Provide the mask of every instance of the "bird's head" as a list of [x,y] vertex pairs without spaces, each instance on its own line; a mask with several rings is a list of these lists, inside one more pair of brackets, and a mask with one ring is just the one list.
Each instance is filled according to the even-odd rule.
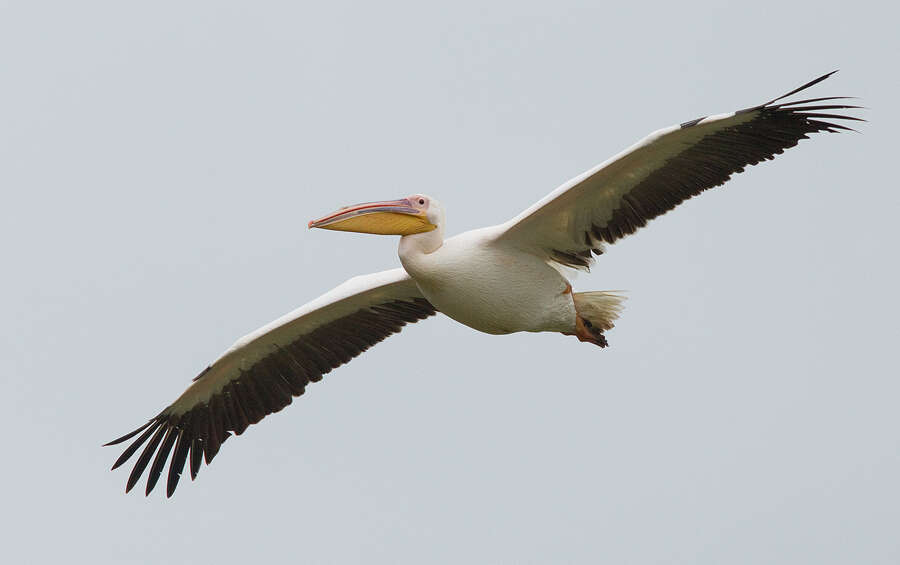
[[398,200],[370,202],[343,207],[333,213],[309,222],[308,227],[334,230],[387,235],[410,235],[428,232],[438,229],[443,226],[443,209],[437,201],[425,195],[415,194]]

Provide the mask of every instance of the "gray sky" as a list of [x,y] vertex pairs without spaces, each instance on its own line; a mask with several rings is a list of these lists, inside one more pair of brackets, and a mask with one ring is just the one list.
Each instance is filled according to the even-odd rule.
[[[758,5],[680,2],[664,9],[643,3],[453,3],[77,2],[0,2],[0,229],[4,267],[0,293],[4,447],[2,524],[7,562],[57,563],[77,557],[100,563],[296,562],[305,563],[897,563],[900,559],[900,383],[897,368],[897,251],[898,12],[888,2],[815,2]],[[575,289],[627,289],[630,299],[605,351],[555,334],[498,337],[479,334],[443,317],[422,322],[326,377],[289,408],[231,440],[194,483],[183,482],[173,499],[122,493],[128,471],[107,471],[120,450],[99,447],[161,411],[231,341],[357,274],[396,267],[396,238],[306,230],[306,222],[343,204],[425,192],[445,203],[450,234],[508,219],[560,184],[659,127],[765,101],[836,67],[842,70],[809,95],[858,95],[870,109],[860,135],[821,135],[677,209],[611,249]]]

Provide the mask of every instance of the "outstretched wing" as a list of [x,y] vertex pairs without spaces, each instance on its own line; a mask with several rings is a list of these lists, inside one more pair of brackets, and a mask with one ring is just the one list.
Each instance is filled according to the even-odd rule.
[[192,480],[197,475],[203,457],[208,465],[232,432],[239,435],[250,425],[290,404],[293,396],[302,395],[308,383],[319,381],[325,373],[345,363],[410,323],[418,321],[436,313],[435,308],[422,296],[414,282],[402,268],[351,279],[317,299],[240,339],[218,359],[200,374],[178,399],[140,428],[105,445],[119,444],[139,434],[113,465],[113,470],[127,461],[144,445],[128,479],[126,493],[133,488],[152,459],[146,487],[146,495],[154,488],[171,453],[167,483],[167,496],[172,496],[188,458]]
[[812,133],[838,131],[851,129],[828,120],[863,120],[829,112],[859,107],[833,102],[848,97],[827,97],[780,103],[775,103],[827,79],[834,71],[764,104],[730,113],[700,118],[656,131],[623,152],[566,183],[504,225],[498,239],[538,253],[567,266],[587,269],[592,261],[592,253],[601,254],[604,243],[611,243],[634,232],[652,219],[672,209],[682,202],[710,188],[724,184],[733,174],[742,172],[744,168],[773,158]]

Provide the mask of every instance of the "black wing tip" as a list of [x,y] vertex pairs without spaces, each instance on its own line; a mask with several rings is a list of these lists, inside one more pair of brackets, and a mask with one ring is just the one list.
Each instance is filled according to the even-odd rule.
[[[180,428],[179,423],[180,417],[174,417],[164,411],[136,430],[104,445],[108,446],[115,445],[132,438],[139,433],[143,432],[125,449],[114,463],[110,470],[115,470],[131,459],[143,446],[141,453],[132,470],[126,483],[125,493],[129,492],[134,488],[149,465],[148,485],[147,494],[152,490],[161,473],[161,469],[172,447],[173,440]],[[151,464],[151,457],[156,456]]]
[[106,447],[116,445],[121,443],[133,437],[145,429],[152,424],[158,419],[153,418],[135,430],[124,435],[107,443],[104,444],[100,447]]
[[813,98],[783,102],[778,104],[774,103],[807,89],[827,79],[840,70],[836,69],[810,81],[795,89],[758,107],[748,109],[748,111],[756,110],[773,115],[792,116],[803,121],[814,128],[805,133],[815,133],[819,132],[838,133],[845,131],[861,133],[856,129],[836,123],[829,120],[842,120],[862,122],[867,122],[866,119],[842,114],[822,113],[821,110],[866,110],[866,107],[853,104],[836,104],[832,103],[816,104],[820,102],[831,102],[837,100],[858,99],[858,97],[850,96],[834,96]]
[[786,102],[776,105],[779,107],[783,107],[795,105],[811,103],[815,102],[839,100],[857,100],[861,97],[853,96],[828,96],[826,97],[820,97],[808,99],[789,101],[791,102]]
[[794,89],[789,92],[771,100],[762,105],[761,107],[769,106],[779,100],[786,98],[811,87],[827,79],[839,71],[839,68],[818,77]]

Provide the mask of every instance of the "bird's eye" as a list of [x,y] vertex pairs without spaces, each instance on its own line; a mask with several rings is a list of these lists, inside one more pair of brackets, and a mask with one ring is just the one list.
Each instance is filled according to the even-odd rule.
[[425,200],[421,198],[418,201],[418,202],[420,205],[424,205],[425,204]]

